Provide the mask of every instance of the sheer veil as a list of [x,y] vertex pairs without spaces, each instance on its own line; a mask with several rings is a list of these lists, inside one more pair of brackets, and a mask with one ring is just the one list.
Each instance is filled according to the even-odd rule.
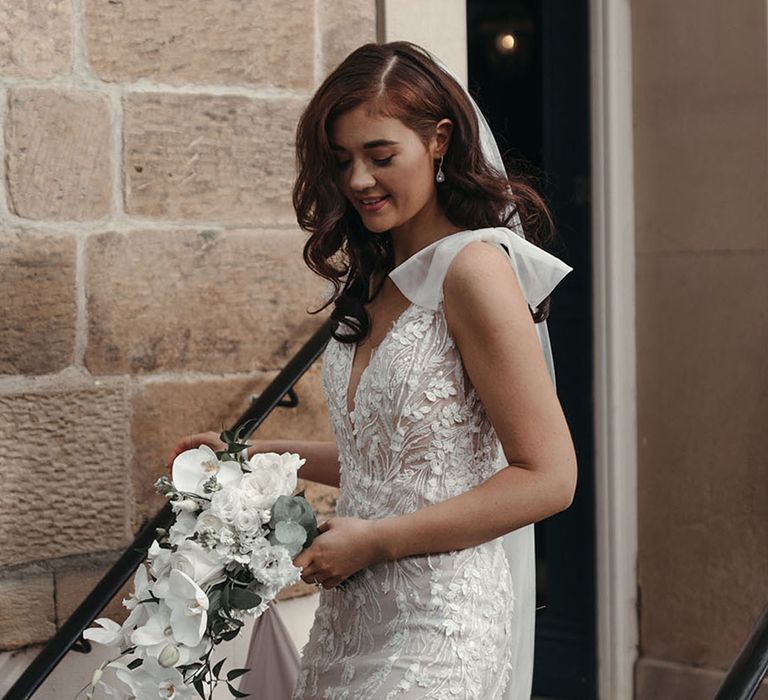
[[[516,619],[512,621],[511,630],[513,649],[513,657],[509,680],[503,700],[530,700],[532,689],[535,629],[536,587],[534,525],[530,524],[504,535],[503,542],[509,565],[515,593],[514,614]],[[430,54],[435,62],[463,88],[474,109],[478,122],[482,151],[488,164],[506,176],[506,169],[494,136],[483,114],[469,92],[449,67],[433,54]],[[554,364],[546,321],[535,324],[551,380],[555,384]],[[510,229],[525,240],[524,231],[518,214],[515,211]]]

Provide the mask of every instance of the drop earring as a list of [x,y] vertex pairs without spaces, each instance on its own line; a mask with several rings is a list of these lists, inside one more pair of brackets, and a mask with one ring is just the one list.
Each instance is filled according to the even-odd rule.
[[437,183],[443,183],[445,180],[445,176],[442,170],[443,158],[444,156],[441,155],[437,173],[435,179]]

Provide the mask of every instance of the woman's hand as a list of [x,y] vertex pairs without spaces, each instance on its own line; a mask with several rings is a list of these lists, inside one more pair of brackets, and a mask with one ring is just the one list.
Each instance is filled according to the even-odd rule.
[[166,463],[166,467],[170,475],[174,459],[181,453],[190,449],[195,449],[204,444],[216,452],[226,449],[226,445],[219,438],[219,433],[211,431],[208,432],[195,434],[187,436],[181,439],[174,448]]
[[310,547],[299,553],[293,561],[295,566],[302,568],[301,579],[308,583],[321,583],[325,589],[333,588],[342,581],[358,571],[386,559],[384,548],[378,536],[378,521],[349,517],[333,517],[319,526],[321,534],[315,538]]

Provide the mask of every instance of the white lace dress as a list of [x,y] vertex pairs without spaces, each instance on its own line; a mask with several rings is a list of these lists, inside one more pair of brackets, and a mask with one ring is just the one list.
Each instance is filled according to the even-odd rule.
[[[457,496],[485,480],[508,463],[483,406],[464,369],[458,349],[448,331],[442,303],[442,280],[452,257],[470,240],[489,240],[517,251],[510,257],[522,284],[527,276],[519,262],[534,255],[537,280],[551,273],[549,283],[521,286],[534,308],[571,268],[505,229],[484,229],[453,234],[426,247],[389,274],[411,302],[376,348],[361,376],[349,414],[346,399],[355,346],[331,340],[322,359],[323,386],[338,446],[341,470],[337,515],[371,519],[399,515]],[[322,590],[309,640],[304,649],[293,700],[494,699],[505,699],[511,668],[524,679],[517,685],[530,695],[533,621],[533,525],[515,531],[525,535],[511,568],[501,538],[459,551],[409,557],[367,568],[344,589]],[[525,578],[525,620],[518,616],[518,584],[511,571]],[[528,649],[524,663],[517,655],[523,636]],[[513,700],[526,696],[523,690]]]

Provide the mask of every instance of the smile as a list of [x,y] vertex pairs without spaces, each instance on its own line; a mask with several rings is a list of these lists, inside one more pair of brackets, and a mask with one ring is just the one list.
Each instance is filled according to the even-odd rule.
[[375,212],[380,210],[386,203],[390,196],[386,195],[381,197],[371,197],[358,200],[360,208],[365,212]]

